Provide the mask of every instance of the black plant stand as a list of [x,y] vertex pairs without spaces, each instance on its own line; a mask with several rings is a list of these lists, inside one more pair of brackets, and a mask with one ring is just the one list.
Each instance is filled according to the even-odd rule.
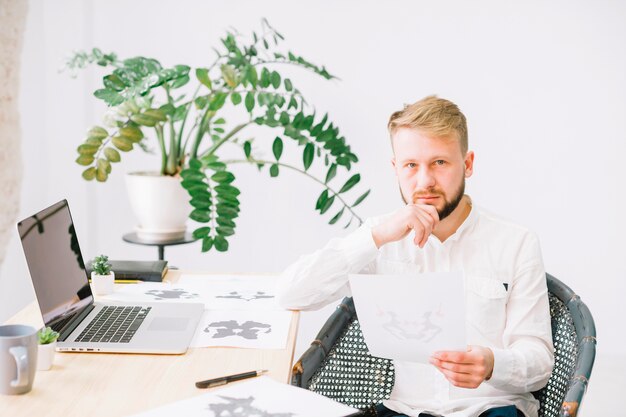
[[123,235],[123,240],[129,243],[148,246],[158,246],[158,260],[164,260],[164,249],[166,246],[170,246],[191,243],[196,241],[197,239],[193,238],[192,233],[185,233],[184,237],[178,239],[167,241],[161,241],[157,242],[145,240],[139,238],[136,232],[131,232]]

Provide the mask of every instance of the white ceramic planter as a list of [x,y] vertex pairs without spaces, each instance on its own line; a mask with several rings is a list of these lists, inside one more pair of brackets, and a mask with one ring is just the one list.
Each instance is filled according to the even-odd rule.
[[38,345],[37,370],[43,371],[47,371],[52,367],[54,359],[57,344],[55,340],[55,342],[47,344],[42,345]]
[[138,237],[147,241],[156,242],[178,239],[184,236],[186,229],[186,222],[191,211],[191,207],[188,202],[190,199],[186,191],[181,185],[181,178],[161,175],[153,172],[136,172],[126,174],[126,181],[131,207],[139,223],[136,229]]
[[114,290],[114,283],[115,275],[112,270],[109,275],[99,275],[92,271],[91,276],[91,288],[93,293],[97,295],[104,295],[112,293]]

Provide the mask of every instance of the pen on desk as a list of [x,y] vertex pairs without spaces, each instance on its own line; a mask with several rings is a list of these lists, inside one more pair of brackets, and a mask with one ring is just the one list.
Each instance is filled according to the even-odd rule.
[[259,376],[263,374],[268,372],[268,370],[256,370],[258,371],[253,371],[232,375],[217,378],[201,381],[196,382],[195,385],[198,388],[209,388],[221,385],[227,384],[227,383],[243,379]]

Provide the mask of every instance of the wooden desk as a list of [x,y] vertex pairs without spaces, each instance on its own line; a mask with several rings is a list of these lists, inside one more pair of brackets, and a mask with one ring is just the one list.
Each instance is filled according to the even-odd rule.
[[[282,382],[289,383],[299,317],[299,312],[294,311],[286,349],[274,350],[227,348],[193,348],[183,355],[104,354],[100,353],[76,353],[56,352],[53,369],[36,373],[32,391],[23,395],[0,395],[0,416],[14,417],[25,416],[126,416],[179,400],[195,396],[208,391],[195,388],[194,383],[200,380],[258,369],[269,369],[269,377]],[[10,319],[8,323],[28,324],[38,328],[43,325],[38,305],[34,302]],[[181,271],[169,271],[165,279],[174,282],[180,277]]]

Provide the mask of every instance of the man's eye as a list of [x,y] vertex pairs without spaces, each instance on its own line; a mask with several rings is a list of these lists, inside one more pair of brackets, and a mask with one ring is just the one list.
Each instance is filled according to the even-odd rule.
[[437,160],[436,159],[435,164],[440,166],[445,164],[445,161],[443,160]]
[[409,168],[415,168],[416,166],[416,164],[414,163],[408,163],[407,166]]

